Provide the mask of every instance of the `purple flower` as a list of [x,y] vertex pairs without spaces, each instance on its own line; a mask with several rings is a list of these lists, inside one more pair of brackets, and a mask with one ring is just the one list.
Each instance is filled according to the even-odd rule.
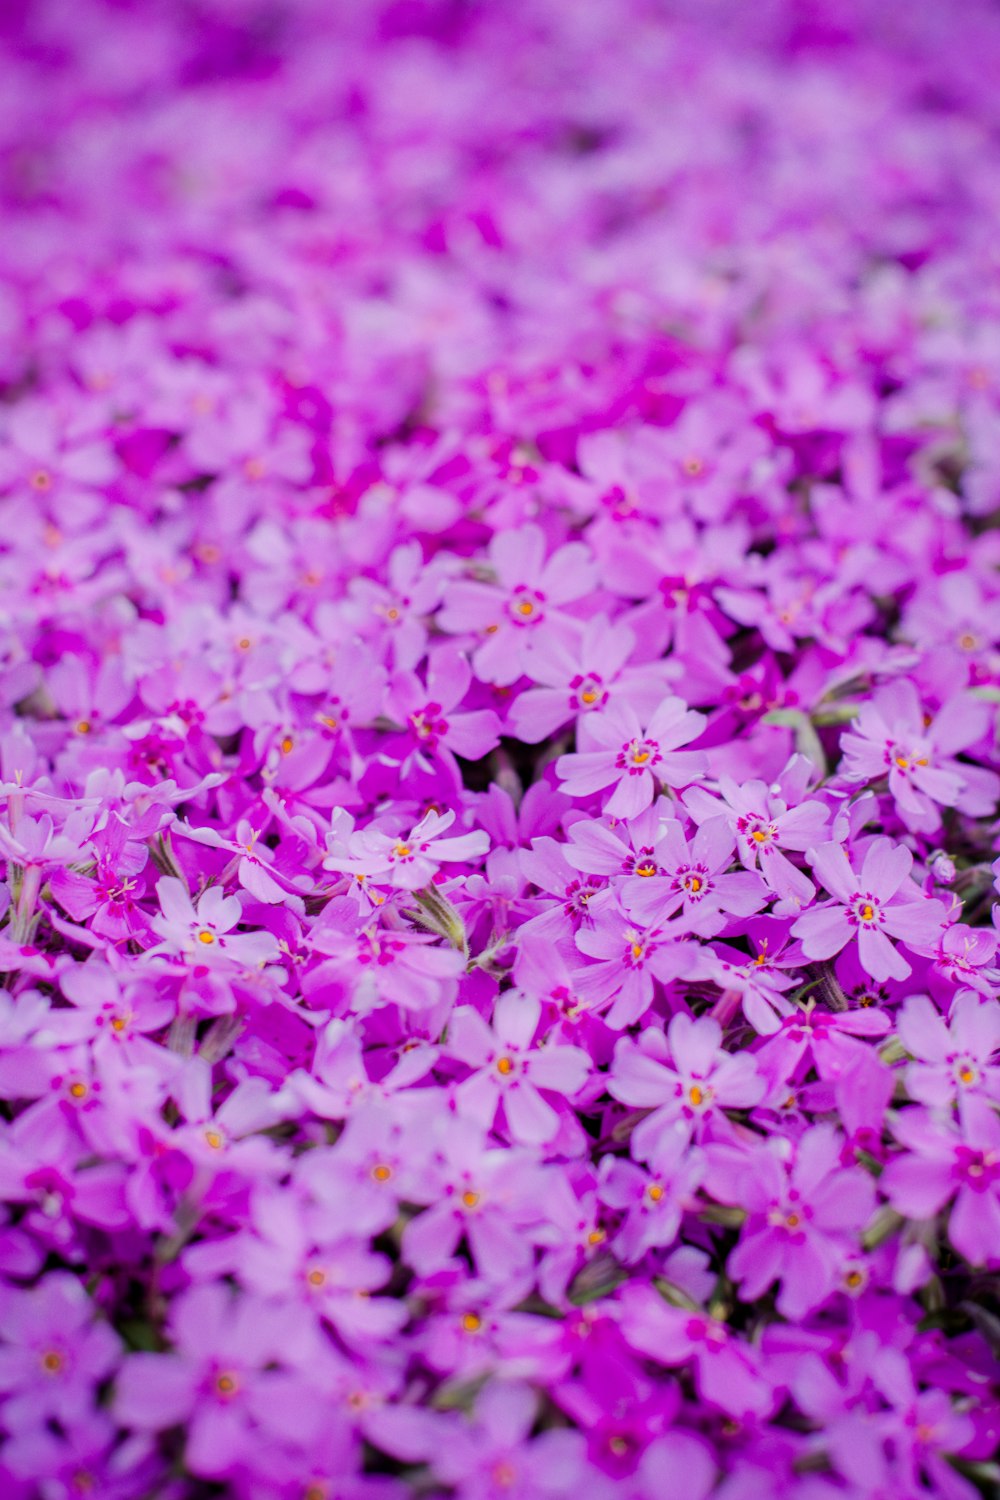
[[9,1433],[42,1425],[53,1418],[66,1425],[90,1416],[96,1405],[97,1389],[113,1372],[121,1356],[118,1336],[99,1317],[79,1278],[67,1272],[53,1272],[31,1290],[4,1285],[0,1292],[0,1415]]
[[156,883],[162,914],[151,919],[151,924],[162,940],[155,951],[187,956],[211,967],[258,966],[278,958],[278,945],[269,932],[235,933],[231,930],[243,920],[243,910],[238,897],[228,896],[217,886],[210,887],[199,899],[196,908],[181,880],[165,876]]
[[913,1099],[934,1107],[948,1106],[958,1099],[977,1094],[1000,1102],[1000,1067],[992,1062],[1000,1048],[1000,1002],[994,999],[982,1000],[972,991],[962,991],[956,997],[947,1024],[927,996],[912,996],[905,1002],[897,1023],[897,1034],[901,1043],[915,1060],[906,1069],[906,1090]]
[[445,1052],[475,1070],[456,1090],[457,1109],[488,1130],[493,1124],[500,1103],[512,1139],[523,1144],[538,1144],[551,1140],[559,1128],[560,1116],[539,1090],[548,1091],[573,1098],[582,1087],[591,1069],[590,1057],[582,1048],[561,1044],[536,1045],[534,1041],[541,1017],[541,1004],[536,998],[509,992],[498,999],[491,1028],[475,1010],[465,1005],[454,1010],[449,1025]]
[[546,538],[540,527],[528,524],[518,530],[498,533],[489,544],[488,560],[495,581],[455,580],[445,588],[443,605],[436,618],[440,628],[452,633],[470,632],[485,639],[473,653],[477,676],[502,686],[512,684],[527,666],[526,650],[535,633],[549,621],[561,619],[561,607],[588,593],[593,583],[594,573],[588,547],[580,542],[567,543],[546,558]]
[[661,922],[680,911],[689,930],[701,936],[712,936],[724,927],[728,916],[746,917],[759,910],[768,897],[760,878],[750,872],[726,873],[732,861],[734,840],[726,819],[718,816],[700,824],[689,845],[680,822],[672,818],[662,822],[649,859],[622,883],[621,900],[627,912],[641,922]]
[[648,1250],[669,1248],[676,1241],[684,1212],[693,1206],[696,1191],[705,1174],[705,1158],[698,1148],[691,1148],[685,1130],[660,1131],[645,1157],[649,1170],[643,1170],[631,1161],[604,1157],[598,1190],[602,1202],[623,1214],[623,1221],[612,1246],[626,1263],[636,1263]]
[[658,786],[680,787],[690,783],[705,765],[700,753],[677,749],[698,737],[705,725],[702,716],[688,709],[680,698],[666,697],[644,726],[635,711],[625,704],[582,719],[578,733],[578,752],[560,757],[556,769],[567,795],[581,798],[610,787],[614,789],[602,808],[606,814],[619,818],[634,818],[651,805]]
[[971,1094],[963,1099],[959,1124],[941,1124],[920,1107],[901,1111],[892,1122],[892,1132],[906,1153],[889,1161],[880,1184],[893,1207],[904,1216],[916,1219],[932,1218],[952,1201],[947,1233],[954,1248],[973,1265],[996,1266],[1000,1261],[1000,1121],[992,1104]]
[[411,891],[419,890],[430,883],[443,863],[454,864],[481,859],[489,850],[489,836],[482,830],[447,837],[443,836],[455,821],[455,812],[451,809],[445,813],[429,812],[407,832],[390,834],[374,826],[349,835],[342,853],[335,842],[331,852],[324,861],[325,868],[353,874],[376,883]]
[[256,1440],[308,1440],[321,1426],[313,1389],[291,1366],[315,1356],[309,1331],[284,1305],[248,1295],[234,1296],[222,1285],[206,1285],[190,1289],[174,1302],[170,1327],[173,1351],[165,1354],[134,1353],[124,1364],[117,1379],[114,1410],[119,1421],[141,1431],[160,1431],[184,1423],[186,1432],[185,1461],[194,1473],[213,1477],[229,1474]]
[[746,1301],[756,1301],[776,1279],[781,1283],[776,1306],[785,1317],[799,1321],[827,1299],[838,1283],[838,1274],[849,1254],[859,1248],[858,1235],[873,1213],[876,1193],[871,1179],[860,1169],[842,1166],[840,1137],[834,1127],[820,1123],[803,1134],[789,1153],[783,1140],[749,1149],[726,1145],[708,1146],[705,1191],[720,1201],[747,1210],[748,1217],[741,1230],[739,1243],[728,1261],[730,1273]]
[[727,1054],[722,1047],[722,1032],[717,1022],[705,1016],[696,1020],[682,1013],[674,1016],[665,1035],[653,1029],[644,1031],[637,1042],[625,1037],[617,1043],[608,1088],[614,1097],[629,1106],[652,1110],[633,1133],[633,1153],[643,1153],[681,1122],[687,1132],[701,1135],[710,1124],[724,1121],[724,1110],[749,1108],[763,1099],[766,1084],[749,1053]]
[[919,897],[909,878],[913,862],[909,851],[885,838],[875,838],[868,847],[859,870],[853,868],[842,845],[830,842],[809,851],[810,864],[832,898],[801,915],[791,930],[801,940],[804,952],[813,960],[833,957],[852,940],[856,940],[861,964],[874,979],[907,978],[912,968],[889,940],[895,938],[916,951],[931,951],[944,924],[946,913],[942,902]]
[[644,719],[653,714],[665,695],[668,672],[667,664],[657,663],[629,666],[637,641],[629,628],[612,623],[606,616],[596,616],[585,623],[579,634],[567,632],[562,636],[553,631],[532,639],[525,651],[525,672],[536,686],[518,695],[508,712],[508,724],[518,738],[532,744],[540,742],[569,721],[603,711],[612,702],[625,702]]
[[697,971],[698,952],[687,940],[687,927],[680,921],[660,927],[642,928],[615,911],[601,916],[591,928],[581,928],[576,937],[576,947],[596,962],[573,973],[575,989],[586,1004],[599,1011],[607,1008],[606,1023],[614,1029],[621,1030],[635,1023],[645,1014],[653,1002],[656,980],[667,983],[683,975],[692,975]]
[[627,1289],[620,1297],[619,1320],[624,1338],[631,1347],[653,1361],[667,1367],[692,1364],[699,1395],[712,1406],[741,1421],[767,1416],[774,1408],[776,1398],[762,1370],[760,1358],[751,1345],[731,1332],[725,1324],[703,1314],[669,1306],[651,1287],[635,1286]]
[[858,710],[857,728],[843,735],[844,775],[851,781],[871,781],[887,776],[889,790],[907,827],[930,833],[940,826],[939,806],[956,807],[972,815],[988,815],[1000,792],[1000,779],[992,772],[956,761],[955,755],[977,742],[988,730],[990,719],[988,706],[963,693],[952,695],[935,716],[925,716],[914,682],[904,678],[888,684]]

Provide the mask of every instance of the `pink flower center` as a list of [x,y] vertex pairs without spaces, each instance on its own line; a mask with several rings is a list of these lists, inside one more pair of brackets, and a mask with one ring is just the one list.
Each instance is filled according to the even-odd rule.
[[637,775],[649,770],[662,759],[657,741],[636,738],[626,743],[616,758],[616,768],[624,770],[630,775]]
[[882,908],[876,897],[871,892],[856,892],[852,898],[848,910],[848,919],[857,927],[875,928],[884,924],[885,916]]
[[520,627],[538,624],[544,617],[545,595],[538,591],[520,585],[514,592],[507,605],[507,612],[512,621]]
[[570,707],[575,710],[592,711],[602,708],[608,702],[608,694],[600,677],[595,674],[578,675],[570,681]]

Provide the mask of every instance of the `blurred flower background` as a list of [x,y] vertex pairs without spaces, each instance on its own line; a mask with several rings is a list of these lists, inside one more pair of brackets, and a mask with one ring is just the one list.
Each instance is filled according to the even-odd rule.
[[5,0],[0,9],[0,1452],[3,1500],[664,1500],[972,1500],[997,1493],[1000,1432],[1000,824],[1000,8],[987,0]]

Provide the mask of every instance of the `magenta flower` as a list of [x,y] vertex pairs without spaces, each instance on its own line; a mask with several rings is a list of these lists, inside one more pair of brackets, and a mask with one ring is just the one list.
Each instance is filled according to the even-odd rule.
[[679,697],[666,697],[643,727],[635,711],[626,704],[584,718],[579,725],[577,752],[560,757],[555,768],[568,796],[583,797],[614,787],[603,807],[605,814],[618,818],[634,818],[650,806],[659,786],[681,787],[689,783],[705,766],[701,754],[677,749],[699,736],[705,724],[701,715],[688,709]]
[[819,1124],[802,1134],[788,1161],[781,1141],[774,1150],[770,1143],[748,1150],[741,1146],[710,1145],[704,1190],[719,1201],[745,1209],[749,1215],[741,1230],[739,1243],[727,1263],[745,1301],[754,1301],[764,1294],[775,1279],[781,1283],[776,1305],[783,1316],[799,1321],[824,1302],[838,1283],[838,1274],[850,1254],[859,1250],[859,1235],[875,1209],[875,1190],[871,1178],[860,1169],[842,1166],[840,1137],[832,1125]]
[[214,886],[205,891],[195,907],[181,880],[165,876],[156,883],[162,914],[151,919],[151,924],[162,940],[154,951],[187,956],[211,967],[256,966],[271,962],[279,956],[277,942],[269,932],[235,933],[232,929],[244,919],[241,903],[235,896],[226,897],[220,887]]
[[732,861],[734,839],[725,817],[715,817],[700,824],[689,845],[680,822],[672,818],[663,821],[648,860],[621,884],[622,905],[640,922],[661,922],[680,911],[688,929],[701,936],[712,936],[724,927],[729,916],[747,917],[758,911],[767,899],[767,891],[759,877],[751,872],[726,873]]
[[460,708],[472,682],[472,671],[466,656],[450,647],[443,647],[430,654],[425,685],[414,672],[399,672],[392,678],[385,709],[404,729],[398,739],[390,739],[387,750],[400,758],[401,774],[406,774],[412,766],[431,769],[436,758],[455,768],[454,755],[478,761],[497,746],[500,734],[500,720],[492,708]]
[[114,1408],[118,1420],[141,1431],[160,1431],[184,1423],[186,1432],[185,1461],[193,1473],[214,1477],[229,1474],[256,1440],[308,1440],[320,1427],[313,1389],[290,1365],[316,1357],[305,1325],[290,1317],[287,1305],[247,1295],[234,1297],[222,1284],[191,1288],[174,1303],[170,1328],[174,1350],[167,1355],[135,1353],[124,1364],[117,1380]]
[[646,1157],[650,1168],[644,1171],[633,1162],[609,1157],[604,1158],[598,1189],[601,1202],[623,1214],[623,1222],[613,1241],[613,1248],[627,1264],[637,1262],[648,1250],[669,1248],[676,1241],[684,1212],[693,1207],[696,1192],[705,1175],[705,1159],[700,1149],[691,1147],[685,1130],[662,1131]]
[[560,1116],[539,1090],[552,1092],[572,1098],[582,1087],[591,1069],[590,1056],[581,1048],[562,1044],[534,1045],[541,1016],[539,999],[509,991],[497,1001],[491,1028],[475,1010],[467,1006],[456,1008],[449,1023],[445,1052],[474,1069],[472,1075],[457,1086],[456,1101],[459,1114],[466,1114],[485,1129],[492,1127],[500,1103],[512,1139],[522,1144],[539,1144],[551,1140],[559,1129]]
[[[740,786],[729,776],[719,777],[719,789],[729,822],[734,832],[738,857],[748,870],[759,869],[763,881],[780,897],[793,901],[797,908],[811,899],[815,891],[807,876],[782,851],[802,852],[821,842],[829,821],[829,811],[816,799],[801,800],[807,784],[803,777],[811,769],[803,756],[795,757],[771,788],[764,781],[749,781]],[[720,813],[719,801],[700,788],[691,788],[684,801],[699,825]]]
[[79,1278],[67,1272],[52,1272],[31,1290],[4,1285],[0,1292],[0,1416],[9,1433],[40,1426],[53,1419],[65,1424],[91,1417],[96,1405],[98,1388],[112,1373],[120,1358],[120,1341],[112,1329],[100,1319]]
[[997,1266],[1000,1259],[1000,1120],[990,1102],[971,1094],[963,1099],[959,1123],[941,1124],[920,1107],[902,1111],[892,1121],[892,1133],[907,1153],[891,1159],[879,1183],[894,1208],[908,1218],[925,1219],[936,1216],[948,1203],[952,1203],[947,1234],[954,1248],[973,1265]]
[[906,1068],[906,1090],[912,1098],[932,1107],[946,1106],[975,1094],[996,1101],[1000,1096],[1000,1067],[992,1061],[1000,1050],[1000,1006],[995,999],[983,1000],[972,991],[962,991],[956,997],[947,1024],[928,996],[912,996],[905,1002],[897,1023],[897,1036],[914,1060]]
[[878,837],[868,847],[859,871],[853,868],[842,845],[830,842],[810,851],[810,864],[832,898],[804,913],[792,928],[793,935],[800,938],[807,957],[824,960],[833,956],[855,939],[862,967],[876,980],[907,977],[912,968],[889,940],[893,937],[912,950],[931,951],[945,922],[945,906],[938,900],[921,898],[909,880],[913,862],[909,850]]
[[681,1123],[686,1133],[702,1134],[708,1124],[724,1119],[724,1110],[749,1108],[762,1099],[766,1085],[749,1053],[729,1054],[722,1049],[722,1032],[717,1022],[705,1016],[695,1020],[682,1012],[672,1019],[665,1035],[650,1028],[636,1042],[626,1037],[617,1042],[608,1088],[614,1097],[629,1106],[652,1110],[633,1133],[633,1152],[642,1154]]
[[644,1356],[665,1367],[692,1364],[699,1395],[712,1406],[741,1421],[767,1416],[774,1409],[776,1397],[761,1368],[760,1358],[752,1346],[715,1319],[668,1305],[652,1288],[637,1286],[628,1288],[620,1297],[618,1317],[625,1342]]
[[932,832],[940,826],[939,808],[956,806],[972,815],[988,815],[1000,795],[1000,779],[993,772],[955,760],[956,754],[969,748],[989,730],[990,716],[988,706],[963,693],[952,695],[935,716],[925,718],[920,696],[911,680],[903,678],[886,685],[860,707],[855,728],[843,735],[844,773],[850,781],[872,781],[887,776],[889,790],[906,825],[915,831]]
[[606,616],[596,616],[585,624],[578,635],[553,631],[532,638],[525,652],[525,674],[537,685],[517,696],[508,713],[508,724],[519,739],[536,744],[570,721],[603,711],[610,703],[626,703],[644,719],[653,714],[667,692],[668,672],[666,664],[656,663],[628,666],[636,646],[636,637],[627,627],[613,624]]
[[682,975],[693,976],[697,969],[698,951],[687,939],[688,928],[680,921],[662,927],[642,928],[612,910],[601,916],[592,927],[580,929],[576,936],[576,946],[596,963],[573,972],[574,986],[581,999],[595,1010],[607,1010],[606,1022],[617,1031],[633,1024],[645,1014],[653,1002],[656,980],[666,984]]
[[333,850],[324,861],[325,868],[352,874],[379,884],[414,891],[431,883],[441,864],[456,864],[481,859],[489,849],[489,836],[482,830],[447,837],[443,836],[455,821],[455,811],[443,813],[430,812],[407,832],[399,834],[386,833],[374,826],[349,835],[342,853],[334,841]]
[[503,686],[513,683],[527,668],[526,650],[535,633],[548,621],[559,620],[562,606],[586,596],[594,582],[594,570],[588,547],[578,541],[565,544],[546,559],[546,538],[540,527],[530,524],[514,531],[498,533],[489,544],[488,559],[495,581],[487,582],[459,579],[446,585],[443,605],[436,617],[439,627],[451,633],[469,633],[486,639],[474,651],[475,672],[482,679]]

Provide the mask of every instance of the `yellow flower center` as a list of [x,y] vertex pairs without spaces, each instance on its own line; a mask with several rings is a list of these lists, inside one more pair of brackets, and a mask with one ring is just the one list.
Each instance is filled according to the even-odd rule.
[[202,944],[209,945],[215,942],[215,934],[211,931],[207,929],[202,929],[198,934],[198,939]]
[[647,1195],[653,1203],[658,1203],[664,1196],[664,1189],[659,1183],[653,1183],[648,1186],[647,1191]]
[[633,752],[632,760],[634,764],[641,765],[650,759],[650,752],[647,750]]
[[217,1393],[225,1398],[229,1398],[236,1394],[239,1388],[238,1381],[232,1373],[224,1372],[216,1376],[215,1387]]
[[60,1373],[65,1365],[65,1358],[58,1350],[46,1350],[41,1359],[42,1367],[47,1374],[52,1375]]
[[606,1238],[606,1232],[599,1228],[591,1231],[587,1237],[587,1243],[591,1246],[596,1246],[604,1242]]
[[581,694],[581,701],[588,706],[592,704],[597,700],[598,695],[595,689],[587,688]]
[[510,1074],[513,1069],[513,1063],[510,1057],[502,1056],[497,1061],[496,1066],[499,1073],[505,1076]]
[[371,1170],[371,1177],[378,1182],[386,1182],[393,1176],[391,1167],[383,1163],[377,1163]]
[[464,1206],[471,1209],[476,1207],[480,1201],[480,1194],[472,1190],[467,1190],[461,1195],[461,1200]]
[[655,861],[648,859],[640,862],[636,867],[635,871],[636,875],[645,878],[652,877],[657,873],[658,867]]
[[468,1312],[462,1316],[462,1326],[465,1331],[471,1333],[477,1332],[482,1327],[482,1320],[480,1316],[474,1312]]
[[92,728],[91,722],[86,719],[79,719],[74,726],[76,733],[82,736],[89,734]]
[[214,1150],[220,1150],[224,1144],[224,1138],[220,1131],[213,1129],[209,1129],[204,1132],[204,1138],[208,1146]]

